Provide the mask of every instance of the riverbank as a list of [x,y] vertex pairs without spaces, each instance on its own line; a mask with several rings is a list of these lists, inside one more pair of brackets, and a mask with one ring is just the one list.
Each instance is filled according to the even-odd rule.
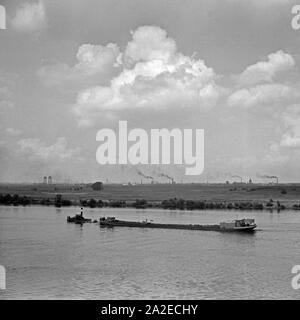
[[251,184],[240,184],[190,184],[124,185],[118,184],[104,185],[104,189],[99,191],[92,190],[89,185],[78,185],[66,184],[48,185],[30,184],[26,185],[22,184],[14,184],[0,185],[0,204],[17,206],[20,205],[41,205],[61,207],[66,206],[79,206],[95,208],[107,207],[118,208],[126,207],[139,209],[152,208],[191,210],[223,209],[230,210],[253,210],[276,209],[280,210],[289,209],[300,210],[300,184],[279,184],[273,185]]

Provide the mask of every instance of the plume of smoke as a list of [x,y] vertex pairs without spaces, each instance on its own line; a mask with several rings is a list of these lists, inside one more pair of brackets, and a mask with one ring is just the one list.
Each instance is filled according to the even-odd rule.
[[173,178],[166,174],[162,173],[158,174],[159,177],[165,177],[169,179],[169,180],[173,180]]
[[264,178],[275,179],[273,178],[277,179],[279,177],[272,175],[258,175],[259,178]]
[[276,179],[276,180],[278,184],[278,176],[272,175],[265,175],[257,174],[257,177],[260,178],[272,179]]
[[137,171],[138,175],[139,175],[147,179],[155,180],[154,179],[152,176],[144,174],[141,170],[137,169]]

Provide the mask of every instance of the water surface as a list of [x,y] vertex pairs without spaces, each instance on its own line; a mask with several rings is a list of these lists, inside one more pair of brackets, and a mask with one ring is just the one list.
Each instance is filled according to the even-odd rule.
[[0,264],[5,266],[7,271],[7,290],[0,290],[0,299],[249,299],[300,299],[300,290],[294,290],[291,286],[291,269],[296,264],[300,264],[300,213],[291,211],[274,212],[202,211],[181,211],[118,209],[86,209],[85,216],[98,219],[102,216],[115,216],[121,219],[140,221],[146,218],[152,219],[156,222],[215,224],[223,220],[247,217],[254,217],[259,227],[255,234],[223,233],[208,231],[121,228],[105,229],[96,224],[75,225],[66,223],[66,217],[77,212],[79,208],[27,207],[0,207]]

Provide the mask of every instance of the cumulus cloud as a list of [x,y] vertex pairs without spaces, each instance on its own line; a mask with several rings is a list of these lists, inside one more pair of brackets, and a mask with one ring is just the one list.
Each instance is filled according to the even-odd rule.
[[260,107],[263,106],[270,107],[286,105],[292,104],[294,100],[299,98],[299,91],[296,84],[285,81],[283,75],[289,76],[287,75],[295,69],[295,60],[291,55],[281,50],[274,53],[270,53],[265,61],[259,61],[256,63],[247,67],[241,74],[234,76],[235,84],[233,89],[227,99],[227,104],[232,107],[236,107],[251,108],[256,106]]
[[159,110],[163,108],[197,106],[201,108],[209,108],[215,104],[221,92],[216,83],[216,76],[213,69],[206,66],[203,60],[197,60],[178,52],[175,41],[167,36],[166,31],[156,26],[143,26],[132,32],[132,40],[128,43],[122,56],[122,71],[112,79],[109,86],[94,86],[79,92],[74,110],[80,124],[87,125],[92,123],[99,116],[103,115],[103,111],[116,111],[124,109],[141,109],[146,108]]
[[118,67],[118,61],[120,53],[119,47],[116,44],[110,43],[105,46],[100,45],[84,44],[79,47],[77,54],[77,63],[71,67],[68,64],[62,63],[44,66],[38,70],[38,75],[44,84],[49,85],[59,85],[66,82],[70,82],[79,81],[79,82],[86,81],[88,77],[93,77],[99,74],[106,74],[110,75],[112,69]]
[[232,107],[240,107],[249,108],[257,106],[259,107],[264,106],[270,106],[277,105],[286,101],[299,97],[298,92],[291,87],[286,85],[280,84],[263,84],[247,89],[243,89],[233,92],[228,98],[228,105]]
[[75,160],[79,158],[80,152],[80,148],[68,148],[67,141],[65,137],[59,137],[54,144],[48,146],[39,139],[37,138],[32,138],[22,139],[17,142],[21,152],[27,155],[32,159],[42,160],[47,161],[52,161],[56,162],[61,161],[61,162],[69,160]]
[[143,26],[134,31],[131,32],[132,36],[132,40],[127,45],[124,55],[124,60],[126,64],[131,65],[142,60],[143,62],[160,60],[159,61],[167,62],[174,57],[177,50],[176,43],[173,39],[167,36],[167,32],[159,27],[151,26]]
[[44,27],[45,27],[46,23],[46,16],[44,2],[41,0],[37,2],[26,2],[20,5],[17,9],[15,17],[11,20],[12,25],[17,31],[24,32],[31,32],[39,30]]
[[284,124],[287,130],[283,135],[280,144],[282,147],[295,148],[300,148],[300,106],[299,104],[297,105],[293,105],[288,107],[286,111],[283,114],[282,118],[284,122]]
[[246,68],[237,78],[238,84],[241,85],[252,85],[265,82],[273,82],[276,76],[281,73],[287,71],[291,70],[295,65],[294,59],[291,55],[284,52],[280,50],[275,53],[268,54],[268,61],[261,61]]
[[300,147],[300,136],[298,131],[298,134],[296,136],[292,133],[288,133],[283,136],[281,142],[281,146],[285,147],[298,148]]

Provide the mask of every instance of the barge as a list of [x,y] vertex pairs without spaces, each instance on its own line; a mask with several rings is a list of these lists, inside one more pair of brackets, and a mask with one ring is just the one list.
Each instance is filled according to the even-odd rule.
[[230,232],[234,231],[241,232],[253,232],[257,226],[254,219],[242,219],[225,222],[222,222],[218,224],[211,225],[189,224],[176,224],[158,223],[154,223],[151,221],[146,220],[141,222],[129,221],[119,220],[114,217],[102,217],[99,222],[101,227],[125,227],[148,228],[175,229],[192,230],[211,231]]

